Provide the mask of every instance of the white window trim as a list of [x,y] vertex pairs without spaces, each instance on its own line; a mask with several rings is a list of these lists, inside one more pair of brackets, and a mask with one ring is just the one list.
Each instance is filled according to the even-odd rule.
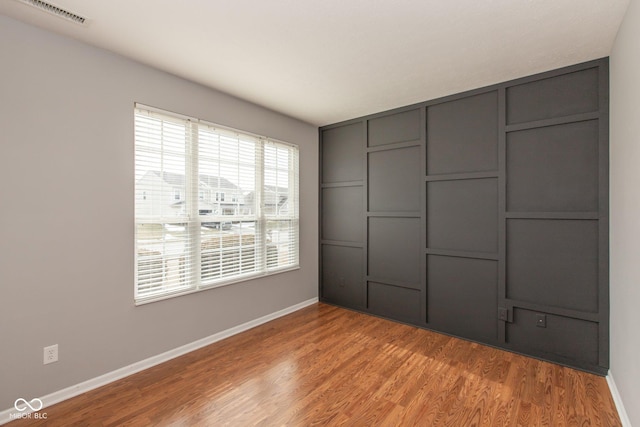
[[[299,194],[299,149],[297,145],[216,124],[137,103],[133,111],[143,110],[176,120],[183,120],[189,123],[188,128],[191,132],[191,142],[187,144],[190,151],[191,161],[185,172],[187,195],[180,198],[186,201],[189,211],[186,220],[174,217],[165,218],[156,216],[152,218],[135,217],[135,222],[149,224],[155,223],[164,224],[172,222],[185,224],[187,229],[195,227],[199,230],[203,222],[256,220],[255,231],[261,234],[260,240],[262,253],[259,258],[262,264],[258,271],[229,276],[211,283],[203,282],[200,276],[200,243],[200,232],[195,230],[191,235],[194,240],[192,258],[193,262],[191,286],[170,291],[163,291],[142,296],[138,295],[138,238],[134,238],[135,249],[134,276],[134,305],[142,305],[175,297],[203,291],[259,278],[300,269]],[[210,127],[224,131],[246,136],[260,141],[259,149],[262,153],[266,144],[275,144],[292,148],[294,152],[295,165],[289,168],[289,181],[293,187],[290,191],[294,192],[292,214],[287,217],[279,217],[265,214],[262,205],[264,187],[262,181],[265,169],[264,156],[260,156],[261,163],[256,165],[256,188],[254,192],[256,211],[254,215],[244,215],[233,216],[220,214],[207,217],[206,221],[203,221],[199,214],[199,182],[188,178],[194,175],[190,167],[197,166],[198,129],[200,125]],[[295,225],[295,247],[294,262],[281,267],[267,267],[268,253],[267,249],[266,228],[267,221],[273,220],[290,221]]]

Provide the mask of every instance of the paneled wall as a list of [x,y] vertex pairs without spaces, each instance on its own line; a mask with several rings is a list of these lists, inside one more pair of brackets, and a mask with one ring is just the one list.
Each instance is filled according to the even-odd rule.
[[603,374],[608,368],[608,60],[604,59],[321,128],[321,299],[328,302]]

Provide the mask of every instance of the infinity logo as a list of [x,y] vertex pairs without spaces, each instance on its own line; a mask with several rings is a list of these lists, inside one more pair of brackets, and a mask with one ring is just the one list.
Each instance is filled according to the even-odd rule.
[[38,411],[43,408],[43,403],[40,399],[36,398],[33,399],[29,402],[22,398],[18,398],[14,404],[15,409],[21,412],[25,411],[28,407],[32,411]]

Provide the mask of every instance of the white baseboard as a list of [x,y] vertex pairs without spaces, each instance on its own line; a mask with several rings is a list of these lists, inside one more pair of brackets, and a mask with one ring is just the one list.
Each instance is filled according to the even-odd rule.
[[[39,398],[43,402],[43,407],[38,413],[45,413],[44,409],[52,405],[113,382],[185,354],[232,336],[314,304],[318,302],[318,298],[316,297],[264,316],[179,347],[124,367],[97,377]],[[13,420],[10,415],[18,413],[13,407],[0,412],[0,426]],[[24,411],[25,415],[32,411]]]
[[632,427],[631,423],[618,390],[613,377],[610,372],[606,377],[607,382],[621,421],[623,427]]

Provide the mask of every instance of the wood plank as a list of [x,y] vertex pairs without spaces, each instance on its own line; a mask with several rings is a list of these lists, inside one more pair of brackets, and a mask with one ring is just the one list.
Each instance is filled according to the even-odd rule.
[[605,378],[410,326],[320,303],[92,391],[44,409],[47,420],[18,420],[8,424],[12,427],[27,425],[66,426],[70,425],[135,426],[285,425],[290,426],[339,425],[396,426],[402,425],[545,426],[581,425],[621,426]]

